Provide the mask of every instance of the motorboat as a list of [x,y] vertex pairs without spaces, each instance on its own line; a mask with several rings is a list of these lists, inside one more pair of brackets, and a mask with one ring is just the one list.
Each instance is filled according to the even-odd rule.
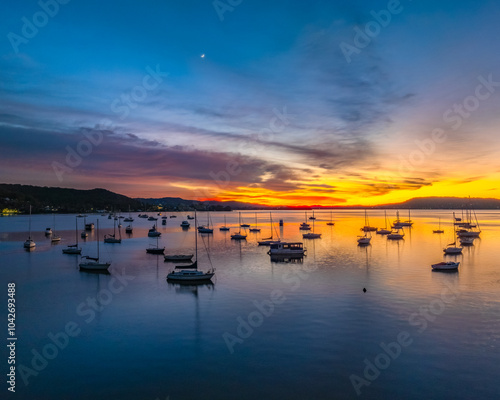
[[437,270],[448,271],[457,270],[459,266],[460,262],[439,262],[441,263],[433,264],[431,265],[433,270]]
[[291,256],[304,257],[306,250],[304,247],[302,242],[280,242],[271,244],[268,253],[271,256]]

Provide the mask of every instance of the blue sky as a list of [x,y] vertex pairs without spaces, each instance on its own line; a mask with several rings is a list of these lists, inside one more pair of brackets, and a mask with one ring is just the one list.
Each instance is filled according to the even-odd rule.
[[[388,9],[388,1],[242,1],[220,19],[212,1],[70,1],[59,8],[28,42],[12,46],[12,34],[22,36],[23,16],[30,20],[42,10],[36,0],[11,3],[1,14],[0,69],[0,140],[3,156],[1,162],[2,182],[81,188],[104,187],[130,196],[238,199],[272,203],[373,203],[436,193],[465,194],[480,187],[481,195],[499,197],[497,161],[500,96],[496,89],[455,130],[442,118],[445,111],[474,93],[479,77],[500,81],[500,54],[495,43],[499,30],[500,5],[493,1],[400,1],[400,12],[348,62],[340,47],[342,43],[354,44],[355,28],[374,21],[373,13]],[[401,165],[418,149],[416,141],[427,140],[435,128],[445,129],[448,139],[408,169]],[[76,151],[88,132],[98,132],[102,139],[75,167],[67,163],[68,147]],[[144,89],[144,80],[151,70],[161,71],[160,79],[153,89]],[[127,105],[123,97],[134,95],[141,99]]]

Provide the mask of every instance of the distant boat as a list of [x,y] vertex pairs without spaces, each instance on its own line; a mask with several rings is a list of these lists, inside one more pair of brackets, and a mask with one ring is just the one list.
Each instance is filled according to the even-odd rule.
[[459,239],[461,246],[469,246],[473,245],[474,239],[476,238],[472,237],[459,237]]
[[314,215],[314,209],[312,212],[313,214],[310,218],[309,216],[309,220],[316,220],[316,217]]
[[121,243],[121,232],[120,228],[118,229],[119,233],[119,238],[116,238],[116,222],[114,222],[114,225],[113,234],[108,234],[104,236],[104,243],[108,243],[112,244]]
[[183,261],[191,261],[194,255],[193,254],[185,255],[181,254],[178,254],[174,255],[165,255],[164,258],[165,261],[178,261],[176,262]]
[[444,270],[448,271],[453,270],[457,270],[459,266],[460,262],[439,262],[441,263],[433,264],[431,265],[434,271],[435,270]]
[[31,236],[31,205],[30,203],[29,214],[29,234],[28,239],[24,242],[23,246],[24,248],[29,250],[35,248],[36,244],[32,239]]
[[213,227],[211,227],[209,212],[207,210],[207,224],[206,226],[202,225],[203,226],[198,226],[197,229],[199,233],[213,233]]
[[47,229],[46,227],[45,234],[47,236],[53,235],[51,234],[53,233],[50,227],[48,227]]
[[[404,232],[402,229],[402,227],[399,227],[392,230],[391,233],[387,234],[387,239],[392,240],[399,240],[404,239]],[[400,232],[401,231],[403,232]]]
[[88,231],[92,231],[94,228],[94,223],[87,223],[89,224],[85,224],[85,230]]
[[148,221],[155,221],[159,218],[156,218],[152,216],[151,215],[148,219]]
[[303,246],[303,242],[282,242],[278,243],[274,243],[270,245],[270,249],[267,253],[271,256],[275,256],[302,257],[305,255],[306,250]]
[[170,218],[177,218],[177,216],[175,215],[170,215]]
[[128,234],[132,234],[133,232],[133,228],[131,224],[129,224],[125,229],[125,233]]
[[97,257],[93,258],[88,256],[82,256],[82,259],[86,259],[88,261],[83,261],[79,263],[80,270],[84,270],[101,271],[108,270],[111,264],[110,262],[99,262],[99,220],[97,220]]
[[371,241],[371,233],[370,235],[371,230],[365,228],[370,228],[368,222],[367,212],[365,208],[365,226],[360,229],[366,233],[362,236],[358,236],[357,239],[358,245],[369,245]]
[[149,246],[151,247],[146,248],[146,252],[152,254],[163,254],[165,249],[165,247],[161,248],[159,248],[159,246],[158,242],[159,236],[156,236],[156,247]]
[[138,217],[141,218],[146,218],[147,220],[148,216],[147,214],[139,214]]
[[265,246],[270,246],[271,244],[280,243],[281,241],[279,238],[276,240],[273,239],[273,233],[274,229],[273,228],[272,215],[270,212],[270,220],[271,236],[264,239],[258,242],[258,245]]
[[440,222],[441,218],[439,217],[438,229],[437,230],[433,230],[433,233],[439,234],[444,233],[444,230],[441,230],[441,224]]
[[61,237],[55,234],[55,225],[56,227],[55,218],[55,214],[53,214],[54,224],[54,230],[52,232],[51,243],[57,243],[61,241]]
[[411,220],[410,213],[410,208],[408,211],[408,220],[406,221],[401,221],[399,218],[399,211],[397,211],[397,218],[395,222],[394,220],[393,227],[395,229],[399,227],[410,227],[414,224],[413,223]]
[[188,220],[192,220],[195,218],[189,215],[187,217]]
[[77,221],[78,223],[78,218],[75,218],[75,236],[76,244],[66,246],[68,247],[62,250],[63,255],[64,254],[73,254],[71,255],[77,254],[81,254],[82,249],[78,247],[78,226]]
[[236,240],[246,240],[247,237],[248,236],[241,233],[241,227],[246,224],[241,224],[241,212],[239,212],[239,222],[240,228],[238,232],[231,235],[231,239]]
[[328,221],[326,225],[332,226],[336,224],[333,221],[333,213],[331,210],[330,215],[330,219],[329,223]]
[[129,216],[123,220],[125,221],[123,222],[133,222],[134,220],[131,215],[130,209],[130,205],[129,207]]
[[218,229],[221,231],[229,231],[230,229],[230,228],[226,226],[226,215],[224,215],[224,225]]
[[156,224],[150,229],[149,229],[148,233],[148,237],[156,237],[161,236],[161,232],[157,232]]
[[240,213],[240,218],[239,216],[240,223],[240,227],[245,228],[249,228],[250,226],[250,224],[245,223],[241,223],[241,211]]
[[[167,276],[167,281],[176,282],[191,282],[206,281],[210,281],[215,274],[215,270],[213,267],[206,272],[198,271],[197,267],[198,265],[198,249],[197,240],[198,236],[195,229],[195,250],[196,258],[195,262],[189,265],[180,268],[184,268],[178,271],[174,270],[170,272]],[[196,215],[195,211],[195,228],[197,228]]]
[[188,228],[190,227],[190,223],[186,220],[183,220],[180,225],[183,228]]
[[166,219],[162,219],[162,225],[166,226],[167,224],[167,220]]
[[310,232],[303,234],[303,238],[306,239],[317,239],[321,238],[321,234],[315,233],[314,230],[315,223],[315,219],[314,217],[313,222],[312,232]]
[[254,228],[250,228],[249,231],[250,232],[260,232],[261,230],[259,227],[258,229],[257,213],[255,213],[255,226]]
[[376,232],[376,234],[384,235],[391,234],[392,231],[387,229],[388,224],[387,223],[387,212],[388,211],[384,210],[385,224],[384,229],[378,229]]
[[[464,229],[457,230],[458,237],[461,238],[469,237],[472,238],[479,238],[481,232],[476,214],[472,207],[471,203],[466,210],[466,221],[458,225]],[[472,214],[474,214],[475,224],[473,222],[472,218]],[[470,196],[469,199],[470,202]]]
[[365,208],[365,224],[361,230],[361,231],[368,232],[377,231],[377,228],[375,227],[371,227],[369,224],[369,222],[367,214],[367,210]]
[[305,220],[306,222],[301,223],[300,227],[299,225],[299,230],[310,230],[311,228],[309,224],[307,222],[307,210],[305,213]]

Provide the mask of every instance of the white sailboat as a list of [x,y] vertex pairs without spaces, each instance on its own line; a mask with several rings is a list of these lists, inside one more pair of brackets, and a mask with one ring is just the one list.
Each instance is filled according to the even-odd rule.
[[392,240],[399,240],[404,239],[404,233],[403,228],[399,226],[391,231],[391,233],[387,234],[387,239]]
[[116,220],[114,220],[114,225],[113,234],[108,234],[104,236],[104,243],[108,243],[112,244],[121,243],[121,232],[120,228],[118,228],[119,234],[119,238],[116,238]]
[[365,209],[365,225],[361,230],[365,232],[365,234],[357,237],[357,241],[358,245],[369,245],[371,241],[371,230],[366,228],[370,228],[368,222],[367,212]]
[[99,220],[97,220],[97,257],[82,256],[82,260],[85,259],[87,260],[80,262],[79,266],[81,271],[82,270],[101,271],[108,270],[112,262],[100,262],[99,259]]
[[457,242],[457,238],[456,234],[452,228],[453,234],[454,242],[448,244],[443,250],[446,256],[447,255],[454,255],[461,254],[463,249],[462,247],[457,247],[456,242]]
[[300,227],[299,225],[299,230],[311,230],[311,228],[309,224],[307,222],[307,210],[305,213],[305,222],[301,223]]
[[303,234],[303,238],[306,239],[317,239],[321,238],[321,234],[315,233],[314,231],[315,221],[315,217],[313,220],[313,225],[312,232],[310,232]]
[[23,247],[26,249],[31,249],[35,248],[36,244],[31,237],[31,205],[30,203],[29,214],[29,234],[28,238],[24,243]]
[[384,235],[391,234],[391,230],[388,230],[387,227],[388,226],[387,221],[387,212],[388,211],[384,210],[385,224],[385,225],[384,229],[380,229],[376,231],[377,234]]
[[69,254],[76,255],[81,254],[82,249],[78,247],[78,227],[77,223],[78,219],[76,216],[75,221],[75,236],[76,244],[70,245],[65,249],[61,250],[63,254]]
[[53,214],[53,216],[54,228],[52,232],[53,232],[51,239],[51,243],[57,243],[61,241],[61,237],[55,234],[56,230],[55,229],[56,224],[55,221],[55,214]]
[[261,230],[258,226],[257,213],[255,213],[255,226],[254,228],[250,228],[249,231],[252,232],[260,232]]
[[275,240],[273,238],[273,231],[274,231],[272,219],[272,215],[270,212],[270,220],[271,236],[264,239],[258,242],[258,245],[269,246],[273,244],[280,243],[281,241],[279,237],[277,238],[279,239]]
[[246,240],[247,237],[248,236],[241,233],[241,227],[246,224],[241,224],[241,212],[239,212],[239,223],[240,227],[239,232],[231,235],[231,239],[238,240]]
[[[209,213],[207,210],[207,225],[205,226],[198,226],[197,229],[199,233],[213,233],[213,227],[211,226]],[[195,217],[196,219],[196,216]]]
[[[210,281],[215,274],[215,270],[212,265],[212,268],[206,272],[199,271],[197,268],[198,264],[198,251],[197,240],[198,236],[195,228],[195,251],[196,258],[195,262],[190,265],[184,266],[176,266],[176,268],[183,268],[178,271],[174,269],[167,276],[167,281],[176,282],[189,282]],[[195,227],[197,229],[197,224],[196,211],[195,212]]]

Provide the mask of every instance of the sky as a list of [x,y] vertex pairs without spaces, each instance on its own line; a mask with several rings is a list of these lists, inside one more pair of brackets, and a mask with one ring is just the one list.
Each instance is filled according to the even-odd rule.
[[234,0],[138,1],[27,0],[3,4],[0,19],[0,182],[85,189],[103,188],[132,197],[172,197],[242,201],[270,205],[375,205],[428,196],[466,196],[500,198],[500,54],[498,48],[500,5],[497,1],[410,1],[312,0],[288,1]]

